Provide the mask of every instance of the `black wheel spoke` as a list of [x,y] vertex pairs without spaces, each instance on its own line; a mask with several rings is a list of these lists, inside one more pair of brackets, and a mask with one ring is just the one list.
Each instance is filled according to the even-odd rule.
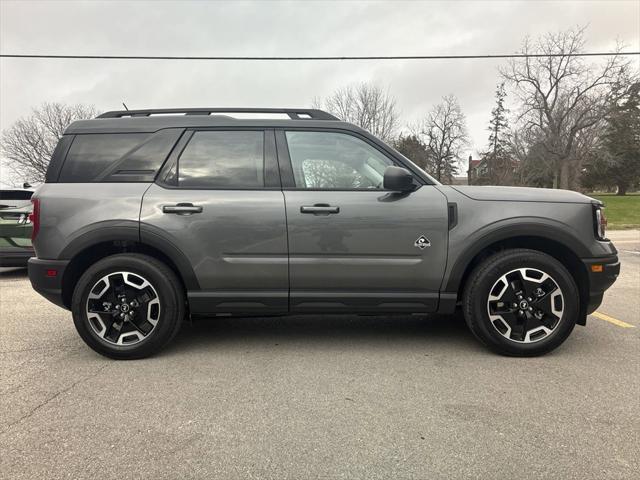
[[129,316],[129,323],[140,333],[145,336],[153,329],[153,325],[145,319],[133,316],[133,317]]
[[119,329],[118,326],[122,324],[114,316],[110,316],[105,323],[106,327],[106,330],[103,337],[108,340],[116,344],[120,336],[121,326]]
[[113,302],[107,302],[102,299],[89,299],[88,304],[88,312],[98,314],[112,314]]
[[502,302],[513,304],[517,302],[517,298],[516,293],[513,288],[512,289],[510,285],[505,291],[501,298]]
[[545,326],[542,321],[543,316],[537,315],[533,313],[529,312],[526,313],[528,325],[528,330],[532,330],[538,328],[542,326]]
[[520,319],[516,313],[509,313],[511,314],[503,315],[502,317],[509,325],[512,331],[512,336],[514,331],[517,331],[520,327],[521,323]]
[[124,276],[120,273],[110,276],[110,280],[113,291],[116,297],[126,294],[125,289],[126,289],[124,281]]
[[558,289],[557,285],[550,278],[546,280],[534,290],[534,298],[533,303],[538,304],[544,302],[553,293]]
[[146,291],[145,291],[140,294],[134,298],[137,303],[141,305],[146,305],[153,297]]
[[555,316],[552,310],[551,299],[552,298],[548,297],[543,300],[535,304],[535,308],[544,314],[550,316]]
[[490,309],[491,313],[495,315],[499,315],[508,314],[513,312],[517,309],[513,305],[513,303],[509,301],[505,301],[501,299],[502,300],[495,300],[490,302]]
[[510,275],[509,281],[509,285],[514,294],[516,298],[527,295],[526,287],[526,283],[524,279],[520,270],[517,270]]
[[551,301],[552,303],[552,298],[548,296],[541,301],[535,304],[535,308],[538,313],[539,311],[539,317],[540,323],[544,326],[548,328],[553,328],[558,320],[558,316],[553,312]]
[[517,326],[514,330],[514,334],[512,336],[516,337],[519,341],[524,341],[527,332],[529,328],[528,316],[528,312],[524,312],[524,314],[518,315],[518,322]]

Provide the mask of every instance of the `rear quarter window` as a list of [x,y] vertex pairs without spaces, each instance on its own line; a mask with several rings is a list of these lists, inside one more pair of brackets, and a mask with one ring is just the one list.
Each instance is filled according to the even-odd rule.
[[153,181],[158,170],[164,162],[181,133],[182,129],[166,129],[153,134],[143,133],[103,134],[82,134],[76,135],[69,149],[58,179],[59,182],[68,183],[109,182],[149,182]]

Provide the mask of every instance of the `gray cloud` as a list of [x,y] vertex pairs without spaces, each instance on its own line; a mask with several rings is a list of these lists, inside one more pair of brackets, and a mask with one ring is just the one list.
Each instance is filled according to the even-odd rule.
[[[66,2],[4,1],[0,3],[0,48],[3,53],[198,55],[320,55],[506,53],[517,51],[524,37],[589,24],[587,47],[591,50],[611,50],[618,38],[637,51],[640,47],[640,3],[635,1],[447,2],[168,2]],[[486,141],[486,124],[492,106],[499,62],[486,60],[349,62],[225,62],[50,60],[1,59],[0,64],[0,126],[4,128],[43,101],[92,103],[102,110],[119,109],[123,100],[132,108],[207,106],[309,106],[314,96],[325,96],[336,88],[352,82],[371,81],[388,88],[397,99],[404,123],[415,121],[445,94],[456,93],[466,114],[473,143],[470,152],[483,148]]]

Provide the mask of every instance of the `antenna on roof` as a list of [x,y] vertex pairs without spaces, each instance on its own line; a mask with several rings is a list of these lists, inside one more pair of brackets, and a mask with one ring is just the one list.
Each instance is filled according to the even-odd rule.
[[125,103],[123,101],[122,104],[127,112],[128,110],[129,112],[129,110]]

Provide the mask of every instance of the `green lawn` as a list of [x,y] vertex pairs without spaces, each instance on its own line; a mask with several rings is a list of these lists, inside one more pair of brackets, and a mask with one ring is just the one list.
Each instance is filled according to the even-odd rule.
[[605,212],[608,222],[608,229],[617,229],[640,228],[640,194],[635,194],[623,196],[617,196],[613,194],[586,194],[604,202],[606,206]]

